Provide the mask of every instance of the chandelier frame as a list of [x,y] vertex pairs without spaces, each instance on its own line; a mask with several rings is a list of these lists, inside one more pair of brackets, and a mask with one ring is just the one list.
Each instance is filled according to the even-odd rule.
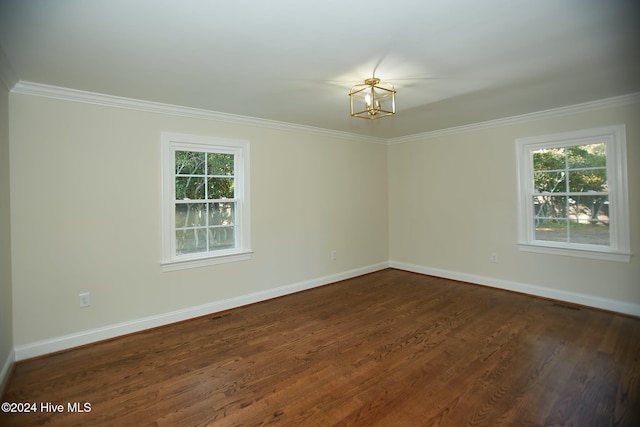
[[363,84],[354,85],[351,89],[349,94],[350,100],[350,116],[373,120],[393,115],[396,111],[395,106],[395,97],[396,91],[391,83],[382,82],[377,78],[373,77],[365,80]]

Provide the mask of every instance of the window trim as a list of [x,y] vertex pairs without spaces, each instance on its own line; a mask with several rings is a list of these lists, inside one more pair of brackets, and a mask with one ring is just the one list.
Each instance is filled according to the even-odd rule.
[[[251,259],[252,255],[250,236],[250,208],[249,141],[177,133],[161,132],[161,152],[162,200],[161,213],[162,235],[162,259],[161,264],[163,272],[214,265]],[[230,153],[234,154],[235,162],[234,170],[237,205],[237,239],[235,248],[211,252],[204,252],[179,256],[175,255],[175,165],[175,151],[197,151]]]
[[[518,182],[518,246],[521,251],[580,257],[612,261],[629,262],[631,257],[630,242],[627,166],[625,124],[516,139],[517,174]],[[533,170],[532,151],[543,148],[553,148],[587,144],[595,142],[604,142],[607,150],[607,173],[609,197],[610,233],[610,246],[543,241],[534,239],[532,197],[530,197],[533,192]]]

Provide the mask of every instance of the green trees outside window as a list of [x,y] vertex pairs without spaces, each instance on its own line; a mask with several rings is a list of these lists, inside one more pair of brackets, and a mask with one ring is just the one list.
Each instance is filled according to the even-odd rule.
[[533,151],[533,176],[534,184],[533,203],[535,227],[535,239],[541,240],[602,245],[609,245],[609,227],[607,169],[607,160],[606,145],[602,143],[540,149]]
[[175,151],[175,215],[176,255],[233,248],[235,244],[236,204],[235,197],[234,154],[192,151]]

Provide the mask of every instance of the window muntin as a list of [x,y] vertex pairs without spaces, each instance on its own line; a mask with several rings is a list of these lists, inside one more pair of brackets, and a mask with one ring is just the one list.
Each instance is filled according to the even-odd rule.
[[249,252],[248,181],[248,142],[164,133],[163,139],[163,262],[166,270],[247,259]]
[[629,261],[629,237],[626,183],[626,147],[624,126],[608,127],[560,134],[518,139],[519,211],[519,245],[523,250],[615,260]]
[[534,228],[534,240],[600,245],[609,246],[608,190],[606,164],[606,145],[602,143],[574,145],[549,149],[542,148],[531,150],[533,166],[533,192],[532,197]]
[[235,154],[212,152],[174,150],[175,172],[175,187],[174,191],[176,256],[236,248],[236,216],[238,200],[235,196],[234,186]]

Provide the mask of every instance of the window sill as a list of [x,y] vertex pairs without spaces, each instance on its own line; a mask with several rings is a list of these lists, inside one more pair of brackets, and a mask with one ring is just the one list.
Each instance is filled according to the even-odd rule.
[[556,255],[560,255],[609,261],[624,262],[630,262],[631,254],[627,253],[597,250],[586,248],[572,248],[529,243],[518,243],[519,249],[526,252],[532,252]]
[[204,258],[195,258],[180,260],[165,261],[161,263],[162,271],[165,272],[202,267],[246,260],[251,260],[253,252],[249,251],[244,252],[237,252],[235,253]]

